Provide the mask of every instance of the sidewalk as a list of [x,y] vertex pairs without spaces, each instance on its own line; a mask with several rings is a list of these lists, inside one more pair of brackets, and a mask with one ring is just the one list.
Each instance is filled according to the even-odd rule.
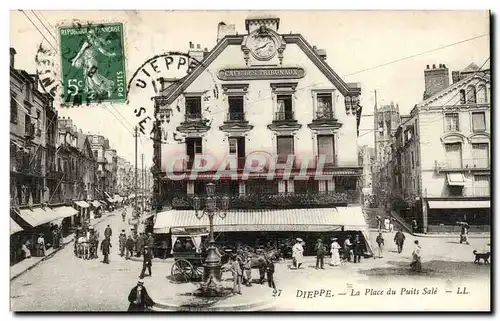
[[[36,266],[42,262],[52,257],[56,253],[61,250],[67,245],[74,241],[74,232],[61,240],[61,246],[56,249],[50,248],[46,251],[46,255],[43,257],[32,257],[28,259],[25,259],[14,265],[10,267],[10,279],[11,281],[15,279]],[[100,218],[93,221],[90,225],[94,226],[115,213],[111,212],[112,213],[107,213]]]
[[[433,238],[452,238],[456,237],[458,239],[459,235],[458,233],[448,232],[442,232],[436,233],[432,232],[427,234],[421,233],[409,233],[407,234],[411,234],[416,237]],[[469,239],[470,238],[476,238],[487,239],[491,238],[491,233],[489,232],[473,232],[468,234]],[[378,233],[378,230],[375,228],[371,228],[370,231],[372,233]],[[383,234],[388,233],[383,230]],[[392,233],[395,233],[396,229],[395,231]]]

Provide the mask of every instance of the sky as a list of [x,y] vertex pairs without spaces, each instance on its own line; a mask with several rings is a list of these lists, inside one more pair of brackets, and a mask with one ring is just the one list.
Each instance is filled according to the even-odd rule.
[[[445,63],[450,70],[461,70],[471,63],[482,66],[490,56],[489,15],[487,11],[278,11],[265,13],[280,17],[279,33],[301,33],[310,44],[326,50],[328,64],[347,82],[359,82],[362,87],[361,103],[363,111],[358,144],[373,146],[373,122],[374,92],[376,89],[379,106],[392,101],[399,104],[401,114],[409,113],[413,106],[421,101],[424,88],[424,68],[428,65]],[[16,68],[36,73],[35,55],[40,44],[48,48],[52,45],[58,49],[58,26],[70,25],[76,21],[96,23],[120,21],[124,23],[125,40],[126,70],[128,78],[148,59],[156,55],[170,51],[188,52],[190,41],[210,50],[216,45],[217,23],[235,24],[239,34],[245,34],[245,18],[256,13],[247,11],[77,11],[11,11],[11,33],[10,46],[16,49]],[[132,90],[129,95],[129,104],[118,103],[67,108],[60,108],[55,104],[60,116],[71,117],[75,125],[84,131],[103,135],[109,138],[112,148],[116,149],[119,155],[134,163],[134,146],[133,129],[139,120],[133,110],[144,106],[148,115],[152,115],[151,92]],[[146,166],[152,165],[152,142],[145,136],[138,140],[139,167],[142,152]],[[489,61],[482,67],[489,68]]]

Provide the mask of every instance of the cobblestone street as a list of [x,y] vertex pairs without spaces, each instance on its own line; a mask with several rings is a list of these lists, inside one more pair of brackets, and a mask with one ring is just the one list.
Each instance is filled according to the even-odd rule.
[[[473,249],[483,248],[488,239],[470,239],[471,245],[460,245],[456,238],[419,238],[422,247],[423,271],[420,275],[411,274],[408,265],[410,261],[414,237],[408,235],[403,253],[398,254],[392,241],[393,233],[385,233],[386,247],[383,258],[364,259],[360,264],[348,263],[341,267],[335,268],[328,265],[329,257],[325,261],[325,270],[315,270],[315,257],[307,257],[302,270],[289,270],[290,261],[283,261],[276,265],[275,280],[280,291],[274,300],[274,310],[355,310],[360,307],[360,298],[363,310],[376,309],[411,310],[430,305],[443,310],[462,301],[465,309],[469,305],[489,307],[490,266],[473,264]],[[128,224],[123,222],[117,211],[98,224],[97,228],[102,236],[107,223],[113,228],[112,243],[113,247],[109,265],[101,263],[102,255],[99,260],[81,260],[74,256],[72,243],[51,258],[11,282],[11,310],[16,311],[125,311],[128,306],[127,297],[130,290],[136,283],[142,266],[142,262],[126,260],[118,255],[118,235],[122,228],[128,230]],[[153,263],[153,278],[147,277],[143,280],[152,293],[161,293],[179,286],[167,280],[173,259],[161,260],[155,259]],[[484,293],[481,303],[470,302],[470,296],[457,294],[458,286],[467,291]],[[423,287],[437,287],[438,294],[423,295]],[[387,291],[390,287],[397,292],[393,297],[375,294],[382,290]],[[376,233],[371,232],[371,243],[375,244]],[[251,291],[247,290],[248,301],[254,300]],[[306,291],[318,291],[314,299],[306,297],[315,295]],[[372,300],[361,300],[366,294],[370,295]],[[258,279],[258,271],[253,269],[253,277]],[[419,290],[419,294],[410,294],[412,289]],[[405,288],[407,294],[401,295],[401,288]],[[445,293],[446,288],[450,288],[453,293]],[[351,296],[360,290],[358,298]],[[231,278],[229,273],[223,277]],[[334,297],[325,297],[328,293]]]

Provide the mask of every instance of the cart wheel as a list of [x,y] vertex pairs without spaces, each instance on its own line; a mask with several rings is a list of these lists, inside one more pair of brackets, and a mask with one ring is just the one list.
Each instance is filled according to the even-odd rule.
[[194,275],[193,275],[195,279],[199,280],[203,278],[204,270],[203,266],[197,266],[194,270]]
[[172,267],[171,272],[171,276],[173,280],[181,282],[186,282],[190,281],[194,278],[195,270],[192,264],[188,261],[183,259],[178,259],[180,260],[176,260]]

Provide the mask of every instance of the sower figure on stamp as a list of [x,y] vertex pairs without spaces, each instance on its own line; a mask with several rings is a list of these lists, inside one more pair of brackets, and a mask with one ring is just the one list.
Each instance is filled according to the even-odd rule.
[[139,312],[146,311],[155,304],[154,302],[148,294],[146,289],[144,286],[143,281],[139,281],[137,285],[131,291],[128,297],[129,304],[128,311],[133,312]]
[[144,246],[143,259],[143,267],[140,276],[141,279],[144,278],[146,269],[148,269],[149,275],[150,276],[152,276],[151,268],[152,266],[152,258],[150,250],[148,246],[146,246],[148,245]]
[[405,239],[405,236],[401,228],[396,234],[394,238],[394,242],[396,243],[397,247],[398,253],[401,253],[402,251]]

